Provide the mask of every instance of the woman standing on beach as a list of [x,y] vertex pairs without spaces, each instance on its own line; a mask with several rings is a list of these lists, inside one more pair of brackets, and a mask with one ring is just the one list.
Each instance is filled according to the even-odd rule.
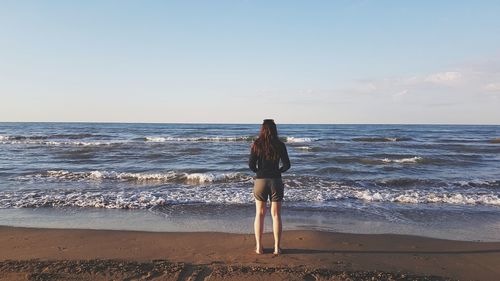
[[[277,255],[281,253],[280,245],[282,228],[281,213],[281,207],[284,194],[284,186],[282,181],[281,174],[290,168],[290,162],[285,144],[278,138],[276,125],[272,119],[265,119],[260,130],[259,136],[252,144],[249,162],[249,167],[256,175],[253,192],[256,202],[256,213],[254,225],[256,244],[256,254],[263,254],[263,247],[261,243],[262,235],[264,227],[264,221],[266,210],[267,199],[269,198],[271,202],[271,211],[273,223],[274,242],[274,254]],[[278,167],[281,159],[282,166]]]

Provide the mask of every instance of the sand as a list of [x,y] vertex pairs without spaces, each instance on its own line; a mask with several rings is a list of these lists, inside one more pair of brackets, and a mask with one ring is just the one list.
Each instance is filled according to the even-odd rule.
[[[271,248],[266,248],[266,253],[262,255],[253,254],[254,239],[252,234],[236,234],[205,232],[171,233],[129,231],[20,228],[0,226],[0,280],[447,280],[451,279],[470,280],[498,280],[500,276],[500,242],[475,242],[453,241],[411,236],[385,234],[381,235],[347,234],[313,231],[286,231],[283,235],[283,255],[273,256]],[[268,233],[264,235],[265,245],[272,246],[272,236]]]

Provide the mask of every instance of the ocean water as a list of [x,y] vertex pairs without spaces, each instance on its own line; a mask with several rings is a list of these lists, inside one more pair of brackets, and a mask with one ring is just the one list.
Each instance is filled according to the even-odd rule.
[[[239,212],[242,218],[252,218],[252,197],[253,175],[247,165],[250,145],[258,133],[259,125],[227,124],[167,124],[73,123],[0,123],[0,224],[16,224],[17,214],[31,213],[23,222],[34,225],[44,217],[49,219],[54,212],[91,213],[107,211],[115,216],[147,213],[160,218],[201,217],[227,217]],[[284,213],[291,225],[313,228],[367,232],[398,232],[402,225],[412,233],[421,228],[424,235],[438,229],[443,233],[461,232],[458,236],[442,234],[437,236],[470,239],[500,240],[500,126],[416,125],[278,125],[279,134],[287,145],[292,167],[283,177],[285,188]],[[384,225],[382,229],[373,229],[373,225]]]

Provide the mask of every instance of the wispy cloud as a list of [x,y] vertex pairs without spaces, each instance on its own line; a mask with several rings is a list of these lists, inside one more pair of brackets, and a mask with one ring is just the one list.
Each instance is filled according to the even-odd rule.
[[493,58],[488,60],[470,62],[441,69],[437,71],[404,76],[397,76],[375,79],[363,78],[348,82],[335,88],[318,88],[312,87],[299,89],[285,88],[260,89],[238,98],[256,98],[270,102],[302,105],[315,104],[319,105],[334,104],[354,104],[379,105],[384,103],[411,106],[423,105],[434,106],[456,106],[462,104],[485,104],[498,102],[500,95],[500,59]]
[[448,83],[459,80],[462,76],[463,75],[459,72],[455,71],[449,71],[445,72],[435,73],[428,76],[423,80],[427,82],[440,83]]
[[363,79],[355,81],[348,86],[343,88],[342,91],[352,94],[364,95],[368,94],[375,95],[380,97],[387,96],[397,99],[409,98],[417,95],[421,96],[423,95],[428,96],[431,101],[432,97],[441,96],[446,96],[453,97],[460,96],[464,97],[469,96],[471,100],[481,95],[500,92],[500,59],[492,59],[487,61],[470,63],[457,66],[452,69],[444,69],[438,72],[419,74],[419,75],[374,79]]
[[500,92],[500,83],[489,83],[484,86],[484,90],[490,92]]

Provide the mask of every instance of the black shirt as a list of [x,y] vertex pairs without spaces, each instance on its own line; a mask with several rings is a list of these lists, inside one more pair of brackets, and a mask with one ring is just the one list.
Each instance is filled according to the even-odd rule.
[[[285,144],[279,140],[278,144],[279,150],[278,148],[279,158],[276,160],[272,160],[264,159],[264,156],[259,156],[255,153],[251,152],[249,160],[249,167],[252,171],[256,173],[256,178],[281,178],[281,173],[286,171],[291,167],[290,162]],[[282,167],[278,167],[281,159]]]

